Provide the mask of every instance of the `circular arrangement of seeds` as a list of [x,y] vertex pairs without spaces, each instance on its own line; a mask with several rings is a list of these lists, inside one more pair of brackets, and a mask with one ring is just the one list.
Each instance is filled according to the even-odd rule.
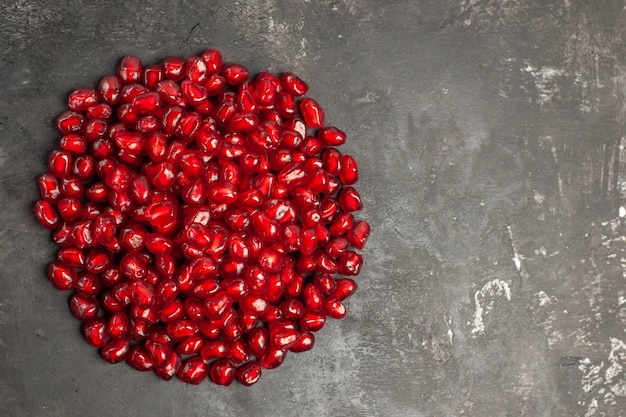
[[56,119],[61,143],[48,157],[48,172],[39,178],[41,198],[35,205],[36,218],[52,235],[60,249],[48,270],[48,278],[57,289],[74,292],[69,301],[71,313],[83,323],[84,338],[110,363],[126,362],[136,370],[151,371],[167,381],[176,376],[186,383],[199,384],[209,377],[215,384],[230,385],[235,379],[246,386],[257,382],[263,369],[277,368],[290,352],[305,352],[314,346],[314,332],[321,330],[328,318],[341,319],[347,314],[343,301],[355,292],[358,284],[349,276],[358,276],[363,262],[360,253],[371,231],[368,223],[353,216],[363,205],[354,184],[359,180],[356,159],[337,150],[347,137],[339,128],[325,125],[324,109],[313,99],[305,96],[309,85],[290,71],[278,76],[264,71],[253,78],[243,64],[223,63],[220,51],[211,49],[190,58],[167,57],[158,65],[144,66],[138,57],[125,56],[115,74],[103,77],[96,88],[77,88],[68,97],[68,109]]

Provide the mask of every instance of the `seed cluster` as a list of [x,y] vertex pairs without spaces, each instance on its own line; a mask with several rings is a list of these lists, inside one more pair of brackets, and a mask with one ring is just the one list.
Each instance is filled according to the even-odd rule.
[[356,159],[337,150],[347,140],[344,131],[326,124],[323,108],[306,94],[309,86],[290,71],[278,76],[263,71],[252,79],[246,67],[235,63],[223,64],[220,52],[213,48],[190,58],[168,57],[159,65],[143,66],[138,57],[124,56],[115,75],[103,76],[97,88],[80,88],[69,94],[68,110],[59,116],[60,148],[49,153],[47,173],[38,178],[42,198],[34,205],[38,221],[53,232],[53,239],[60,248],[47,276],[59,290],[73,290],[69,309],[83,324],[84,337],[110,364],[124,361],[140,371],[153,371],[166,381],[177,375],[184,383],[199,384],[208,377],[216,384],[229,385],[236,379],[246,386],[257,382],[263,369],[277,368],[289,353],[310,350],[314,344],[314,333],[323,327],[328,317],[339,319],[347,314],[343,303],[358,287],[351,277],[359,274],[363,259],[357,251],[363,248],[371,231],[369,225],[352,214],[362,208],[361,198],[353,185],[359,180]]

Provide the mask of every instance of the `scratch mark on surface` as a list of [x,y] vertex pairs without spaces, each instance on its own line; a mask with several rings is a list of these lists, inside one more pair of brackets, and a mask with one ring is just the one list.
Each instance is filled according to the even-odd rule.
[[507,231],[513,254],[512,260],[514,264],[516,270],[521,278],[524,279],[528,277],[528,275],[525,271],[523,267],[522,262],[524,258],[523,256],[519,254],[516,242],[513,235],[512,227],[509,225],[507,225]]
[[546,136],[545,138],[550,144],[550,151],[552,155],[553,161],[557,169],[557,182],[559,194],[561,201],[565,200],[564,199],[564,194],[562,177],[559,168],[558,170],[559,164],[559,160],[556,145],[555,147],[554,142],[552,136]]

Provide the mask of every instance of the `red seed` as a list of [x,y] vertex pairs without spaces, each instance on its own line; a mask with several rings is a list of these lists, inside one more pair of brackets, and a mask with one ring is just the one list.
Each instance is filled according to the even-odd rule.
[[60,290],[68,290],[73,288],[76,282],[76,276],[74,270],[71,268],[63,265],[59,263],[51,263],[48,269],[48,278],[52,283],[56,287]]
[[325,123],[325,114],[322,108],[314,99],[310,98],[305,98],[300,102],[299,107],[303,118],[305,122],[309,127],[314,129],[323,127]]
[[234,366],[226,359],[220,359],[212,364],[210,371],[210,378],[215,384],[227,386],[231,385],[235,378],[236,374],[236,370]]
[[262,373],[261,368],[258,362],[254,361],[246,364],[237,369],[236,374],[236,378],[241,384],[246,386],[250,386],[256,383],[259,379]]
[[86,340],[89,344],[97,348],[103,347],[107,344],[109,339],[106,330],[106,324],[103,318],[95,318],[85,322],[83,326],[83,333]]
[[249,71],[241,64],[230,63],[223,66],[221,74],[229,85],[233,86],[241,83],[249,78]]
[[47,229],[53,230],[59,225],[61,220],[57,212],[52,204],[46,200],[38,200],[35,205],[35,211],[36,217],[40,224]]
[[208,376],[209,366],[203,361],[201,357],[195,356],[183,362],[177,373],[178,377],[184,382],[194,385],[198,385],[202,383]]
[[153,369],[153,363],[151,358],[146,350],[143,346],[139,345],[133,345],[130,350],[126,358],[127,363],[134,368],[142,372],[149,371]]
[[142,64],[139,58],[134,56],[125,56],[121,61],[118,71],[121,81],[125,84],[135,83],[139,82],[142,78]]
[[124,361],[130,349],[130,343],[128,339],[124,338],[117,338],[108,343],[101,351],[101,356],[108,362],[113,364],[118,363]]
[[57,119],[57,127],[60,133],[64,135],[75,134],[79,134],[83,127],[85,120],[82,114],[77,112],[71,111],[66,111],[60,115]]
[[309,88],[308,84],[294,74],[290,72],[284,72],[281,78],[281,84],[283,89],[289,93],[295,96],[302,96],[307,93]]

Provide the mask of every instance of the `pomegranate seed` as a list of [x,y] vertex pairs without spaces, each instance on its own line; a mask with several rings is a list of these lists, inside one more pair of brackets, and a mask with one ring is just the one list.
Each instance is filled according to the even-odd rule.
[[307,93],[309,88],[307,83],[292,73],[290,72],[285,72],[281,78],[281,84],[283,89],[289,93],[295,96],[302,96]]
[[142,78],[142,64],[139,58],[134,56],[125,56],[121,61],[118,71],[122,83],[126,84],[135,83],[139,82]]
[[75,273],[73,269],[69,267],[59,263],[51,263],[48,269],[48,278],[52,283],[56,287],[60,290],[69,290],[73,288],[76,282],[76,277]]
[[155,367],[155,371],[158,376],[164,380],[168,381],[172,379],[177,373],[182,364],[182,360],[180,356],[177,352],[170,350],[166,355],[165,359],[159,364]]
[[231,385],[235,378],[236,370],[232,363],[231,363],[226,359],[220,359],[212,364],[210,371],[210,378],[215,384],[227,386]]
[[184,355],[195,355],[200,351],[204,344],[204,338],[198,335],[194,335],[185,339],[179,343],[176,349],[179,354]]
[[[317,130],[317,138],[321,140],[328,146],[339,146],[345,143],[346,139],[346,134],[341,130],[336,127],[325,127]],[[334,174],[336,172],[330,172]]]
[[134,368],[140,371],[149,371],[153,369],[153,364],[152,360],[147,351],[143,346],[139,345],[133,345],[130,350],[126,358],[127,363]]
[[57,128],[61,134],[65,135],[76,134],[80,133],[83,127],[85,120],[84,116],[80,113],[72,111],[66,111],[60,115],[57,119]]
[[209,369],[208,365],[203,361],[201,357],[195,356],[183,362],[177,373],[178,377],[184,382],[194,385],[199,385],[207,378]]
[[305,331],[300,334],[297,340],[294,344],[290,346],[289,350],[292,352],[302,352],[310,350],[313,348],[315,341],[314,335],[309,331]]
[[120,97],[122,80],[118,77],[114,75],[109,75],[102,78],[100,82],[98,87],[98,91],[104,102],[110,105],[118,104],[117,103]]
[[237,369],[236,374],[236,378],[241,384],[246,386],[250,386],[254,384],[258,381],[261,376],[261,368],[258,362],[254,361],[246,364]]
[[314,99],[310,98],[306,98],[301,101],[299,105],[302,115],[307,126],[314,129],[323,127],[325,123],[325,116],[324,112],[322,108]]
[[49,201],[45,200],[39,200],[35,205],[35,211],[36,217],[40,224],[47,229],[51,230],[56,228],[60,224],[61,220],[57,212],[54,207]]
[[249,78],[249,73],[247,69],[241,64],[230,63],[223,66],[221,74],[229,85],[234,86],[241,83]]
[[220,73],[222,68],[222,64],[223,60],[220,51],[213,49],[208,49],[202,53],[201,57],[204,61],[207,69],[207,73],[214,74]]
[[186,61],[181,57],[166,57],[163,61],[163,73],[165,77],[171,80],[176,81],[181,80],[185,75],[184,70]]
[[72,247],[67,247],[59,250],[57,254],[57,261],[60,263],[72,268],[82,268],[85,263],[85,259],[84,252],[78,248]]
[[266,369],[274,369],[281,365],[284,361],[287,355],[287,351],[276,347],[271,347],[266,354],[259,358],[259,365]]
[[306,331],[311,331],[313,332],[321,330],[325,324],[326,321],[325,314],[323,314],[312,312],[305,312],[301,317],[299,322],[302,329]]
[[108,362],[113,364],[118,363],[124,361],[130,349],[130,341],[125,338],[117,338],[109,342],[101,351],[101,356]]
[[119,338],[125,336],[129,332],[129,328],[130,324],[128,317],[124,312],[119,311],[112,314],[107,322],[106,327],[107,334],[113,338]]
[[342,255],[338,263],[339,272],[344,275],[359,275],[360,271],[363,261],[362,256],[354,251],[348,251]]
[[109,339],[107,335],[106,328],[106,324],[103,318],[95,318],[85,322],[83,326],[83,333],[86,340],[89,344],[97,348],[104,347],[108,343]]

